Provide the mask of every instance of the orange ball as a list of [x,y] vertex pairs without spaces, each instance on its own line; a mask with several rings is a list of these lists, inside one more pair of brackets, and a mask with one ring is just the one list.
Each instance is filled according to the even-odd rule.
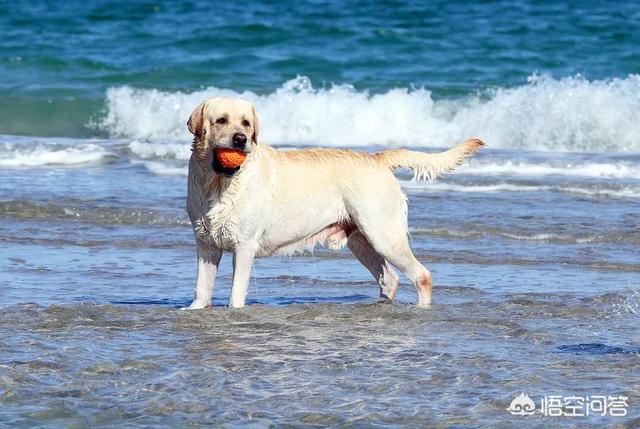
[[217,148],[215,151],[215,155],[220,163],[224,168],[236,168],[240,166],[245,160],[247,155],[242,151],[233,149]]

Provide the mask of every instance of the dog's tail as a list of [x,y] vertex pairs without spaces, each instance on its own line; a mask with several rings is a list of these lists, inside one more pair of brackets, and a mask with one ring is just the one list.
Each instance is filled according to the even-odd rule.
[[473,138],[467,140],[444,152],[436,153],[428,153],[399,149],[387,150],[373,154],[383,163],[391,169],[402,168],[408,168],[414,171],[414,180],[432,180],[450,171],[463,162],[462,161],[485,145],[480,139]]

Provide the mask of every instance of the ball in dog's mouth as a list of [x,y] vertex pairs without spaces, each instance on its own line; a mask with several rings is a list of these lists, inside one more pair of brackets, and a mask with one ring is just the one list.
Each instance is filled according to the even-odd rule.
[[213,168],[216,172],[230,176],[236,173],[248,155],[244,152],[236,149],[216,148],[214,151]]

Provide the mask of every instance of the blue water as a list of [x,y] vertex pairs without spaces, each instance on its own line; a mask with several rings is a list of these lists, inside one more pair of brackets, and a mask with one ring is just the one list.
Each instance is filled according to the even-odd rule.
[[579,75],[591,80],[622,78],[640,71],[640,15],[636,1],[620,1],[615,3],[574,1],[558,3],[517,1],[482,2],[475,4],[453,1],[414,2],[408,1],[358,2],[227,2],[214,5],[196,1],[88,2],[72,0],[64,3],[45,1],[6,2],[0,5],[0,133],[53,136],[93,136],[97,131],[85,125],[103,112],[106,88],[129,85],[139,88],[192,92],[207,86],[268,94],[298,75],[308,76],[315,85],[348,84],[360,91],[385,92],[393,88],[426,87],[439,99],[464,97],[493,88],[522,87],[533,74],[548,74],[557,79]]
[[[524,427],[639,426],[640,270],[640,5],[636,2],[330,2],[84,2],[73,0],[0,2],[0,427],[215,427],[219,426],[368,427]],[[261,121],[261,142],[281,148],[327,146],[372,151],[398,146],[433,152],[475,135],[488,146],[449,175],[433,183],[415,183],[404,170],[397,173],[408,199],[411,247],[434,275],[434,307],[415,309],[413,289],[405,282],[394,305],[375,304],[378,289],[368,272],[345,250],[257,260],[245,310],[226,309],[231,281],[231,257],[224,254],[211,310],[180,312],[191,300],[195,278],[195,249],[184,207],[190,141],[185,120],[202,99],[221,95],[251,100]],[[579,417],[511,416],[506,407],[523,391],[537,402],[545,396],[628,396],[628,415]]]

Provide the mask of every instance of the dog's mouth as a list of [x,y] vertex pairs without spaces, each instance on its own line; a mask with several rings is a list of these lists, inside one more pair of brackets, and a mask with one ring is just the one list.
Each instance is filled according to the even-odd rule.
[[222,166],[220,162],[216,156],[213,157],[212,167],[215,173],[218,174],[230,177],[232,176],[239,170],[240,166],[233,168],[226,168]]
[[224,153],[234,152],[243,157],[243,161],[247,154],[242,151],[232,151],[225,149],[215,149],[213,155],[212,167],[215,173],[221,175],[225,176],[230,177],[237,173],[241,166],[243,162],[240,162],[236,165],[228,166],[228,159],[226,166],[225,163]]

